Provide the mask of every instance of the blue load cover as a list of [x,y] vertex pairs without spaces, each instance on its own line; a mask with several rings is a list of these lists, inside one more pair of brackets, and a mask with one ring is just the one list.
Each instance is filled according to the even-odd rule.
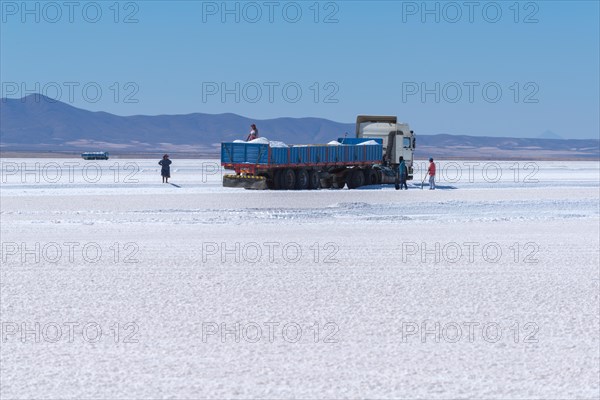
[[374,139],[354,138],[346,138],[343,145],[309,145],[285,147],[270,147],[266,144],[238,143],[222,143],[221,154],[221,162],[227,164],[273,165],[306,165],[340,163],[377,162],[381,161],[382,155],[382,139],[375,139],[377,144],[366,145],[361,143]]

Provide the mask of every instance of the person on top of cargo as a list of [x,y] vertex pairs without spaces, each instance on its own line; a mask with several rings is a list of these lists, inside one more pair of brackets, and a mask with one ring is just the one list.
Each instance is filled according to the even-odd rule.
[[250,133],[247,138],[246,141],[250,141],[255,139],[258,138],[258,130],[255,124],[252,124]]
[[429,180],[430,190],[434,190],[435,188],[435,182],[436,166],[434,162],[433,158],[429,158],[430,163],[427,171],[429,175]]
[[170,166],[172,162],[167,154],[166,154],[162,157],[164,158],[157,163],[162,166],[161,170],[162,182],[164,183],[168,183],[168,179],[170,178]]
[[404,185],[405,190],[408,190],[407,185],[407,181],[408,171],[403,156],[400,156],[399,160],[399,164],[400,184],[400,191]]

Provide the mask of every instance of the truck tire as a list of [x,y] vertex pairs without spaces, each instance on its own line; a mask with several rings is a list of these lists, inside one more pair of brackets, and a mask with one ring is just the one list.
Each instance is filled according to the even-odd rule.
[[321,185],[321,181],[319,175],[319,171],[317,170],[310,170],[309,173],[309,189],[312,190],[320,189]]
[[365,186],[367,183],[367,171],[363,170],[357,170],[356,175],[357,173],[357,177],[356,177],[358,185],[357,187]]
[[348,187],[348,189],[353,189],[355,188],[354,184],[354,180],[353,178],[355,171],[353,168],[351,171],[350,169],[346,175],[346,179]]
[[268,174],[265,174],[261,176],[264,176],[266,180],[267,189],[272,190],[276,189],[275,188],[275,184],[274,175],[272,179]]
[[349,172],[347,180],[349,190],[350,189],[354,189],[365,185],[365,175],[362,170],[358,169],[354,169]]
[[369,169],[365,171],[366,177],[366,184],[369,185],[375,185],[379,184],[379,177],[377,171],[376,171],[372,169]]
[[298,190],[307,190],[309,187],[310,182],[309,179],[309,174],[307,170],[303,168],[296,170],[295,189]]
[[333,178],[329,177],[328,178],[320,179],[320,187],[325,189],[329,189],[332,188],[333,184]]
[[283,170],[281,178],[282,190],[292,190],[295,188],[296,182],[296,175],[293,169],[289,168],[284,170]]
[[346,179],[343,177],[334,177],[333,180],[332,184],[332,188],[337,189],[343,189],[346,184]]
[[282,181],[282,176],[283,170],[279,169],[276,169],[273,174],[273,186],[274,190],[282,190],[283,186]]

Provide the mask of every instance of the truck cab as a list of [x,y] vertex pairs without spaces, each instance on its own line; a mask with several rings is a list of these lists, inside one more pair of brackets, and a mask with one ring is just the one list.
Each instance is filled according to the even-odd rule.
[[409,170],[409,179],[412,178],[413,155],[416,143],[414,132],[410,128],[408,124],[398,122],[396,116],[375,116],[361,115],[357,117],[356,126],[356,138],[379,138],[383,140],[383,158],[382,162],[394,167],[399,164],[399,157],[402,156]]

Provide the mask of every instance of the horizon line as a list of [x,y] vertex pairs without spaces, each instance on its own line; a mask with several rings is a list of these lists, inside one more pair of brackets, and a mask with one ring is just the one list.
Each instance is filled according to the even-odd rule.
[[[26,104],[25,99],[32,97],[38,97],[49,103],[59,103],[76,109],[94,113],[103,113],[122,118],[137,117],[186,116],[199,114],[203,115],[216,116],[231,115],[255,121],[271,121],[281,119],[291,119],[296,120],[309,119],[322,120],[340,124],[354,125],[354,122],[342,122],[322,117],[307,116],[303,117],[295,117],[283,116],[259,119],[253,118],[232,112],[212,113],[197,112],[187,113],[163,114],[142,114],[120,115],[105,111],[95,111],[73,105],[69,103],[46,96],[40,93],[32,93],[22,97],[16,98],[4,97],[0,98],[0,104],[9,101],[19,101]],[[543,140],[554,140],[558,141],[575,140],[584,141],[582,140],[600,141],[600,137],[596,138],[563,138],[559,134],[557,138],[550,138],[538,136],[532,137],[497,136],[447,133],[435,133],[431,134],[420,134],[417,136],[434,136],[443,135],[459,137],[487,138],[496,139],[520,139]],[[38,99],[36,102],[40,102]]]

